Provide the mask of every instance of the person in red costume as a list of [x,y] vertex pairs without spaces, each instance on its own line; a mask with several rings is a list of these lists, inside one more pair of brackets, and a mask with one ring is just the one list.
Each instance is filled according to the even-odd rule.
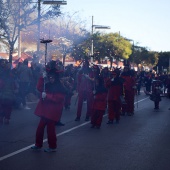
[[95,80],[95,88],[93,92],[94,96],[93,109],[93,113],[91,117],[91,124],[92,124],[91,128],[94,128],[95,127],[99,129],[101,125],[103,117],[104,112],[105,114],[107,99],[107,90],[104,86],[104,80],[100,77],[96,77]]
[[[42,148],[43,144],[44,129],[47,127],[47,136],[48,140],[49,148],[43,150],[46,152],[52,152],[56,151],[57,145],[57,141],[56,134],[55,125],[60,119],[62,113],[66,91],[65,87],[64,87],[60,81],[59,76],[55,69],[49,71],[46,78],[46,72],[44,72],[42,78],[41,76],[38,82],[37,87],[37,88],[42,94],[42,96],[39,101],[35,110],[35,115],[39,116],[40,117],[40,121],[36,132],[36,139],[35,146],[32,147],[33,150],[39,150]],[[44,87],[44,83],[45,79],[49,80],[45,84],[45,90]]]
[[83,67],[79,71],[77,74],[77,82],[78,100],[77,112],[76,115],[77,115],[75,121],[80,121],[81,114],[82,110],[82,106],[85,99],[87,102],[87,108],[85,121],[88,121],[92,113],[93,94],[94,82],[94,73],[90,67],[89,69],[89,63],[86,59],[84,63],[83,62]]
[[105,67],[101,70],[101,74],[100,74],[104,81],[104,83],[108,80],[110,76],[110,72],[108,68],[109,67]]
[[123,71],[121,75],[121,76],[124,80],[124,82],[123,86],[126,104],[123,104],[122,107],[122,114],[120,115],[124,116],[126,113],[129,117],[130,116],[134,115],[134,102],[136,91],[135,73],[135,71],[134,70],[130,70],[129,66],[125,66]]
[[106,83],[106,87],[108,88],[108,119],[109,119],[107,123],[108,124],[113,124],[114,120],[116,120],[116,123],[119,123],[120,118],[121,106],[121,98],[123,98],[123,80],[120,76],[119,78],[119,72],[117,71],[112,71],[111,74],[110,78],[108,79]]

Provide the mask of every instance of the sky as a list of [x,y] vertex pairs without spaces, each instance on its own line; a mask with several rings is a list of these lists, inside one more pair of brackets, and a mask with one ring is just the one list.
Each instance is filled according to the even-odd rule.
[[107,33],[114,32],[120,32],[120,36],[126,37],[133,40],[135,45],[146,47],[148,50],[161,52],[170,51],[170,0],[66,0],[68,5],[63,5],[61,9],[62,12],[67,12],[72,13],[79,10],[79,16],[82,20],[86,20],[87,24],[92,25],[92,15],[94,18],[94,25],[105,25],[111,27],[111,29],[103,31]]

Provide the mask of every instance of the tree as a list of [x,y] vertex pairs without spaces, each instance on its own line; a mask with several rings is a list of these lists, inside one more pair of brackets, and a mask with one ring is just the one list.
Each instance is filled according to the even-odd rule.
[[160,73],[161,72],[163,71],[162,68],[169,70],[169,64],[170,56],[170,52],[161,52],[159,53],[158,62],[156,66],[158,67]]
[[[56,19],[52,19],[44,21],[41,24],[41,31],[40,38],[49,39],[50,39],[54,42],[48,44],[48,54],[49,58],[52,56],[57,56],[58,59],[62,56],[63,50],[59,40],[62,36],[63,37],[73,42],[73,48],[71,49],[76,49],[77,52],[73,51],[73,58],[74,56],[77,61],[81,58],[78,54],[77,56],[78,51],[77,51],[80,46],[80,45],[86,38],[88,33],[85,28],[85,26],[86,22],[78,18],[78,14],[79,13],[75,12],[73,14],[69,14],[69,13],[62,14]],[[35,25],[33,26],[27,27],[27,29],[23,31],[22,32],[22,45],[23,49],[34,53],[36,48],[36,33],[34,30],[36,29]],[[40,51],[41,57],[44,53],[44,46],[40,44]],[[70,55],[70,51],[69,49],[69,53]]]
[[[25,29],[28,26],[37,24],[37,23],[39,20],[40,19],[40,21],[45,20],[51,17],[58,16],[60,13],[60,11],[58,11],[59,7],[51,7],[44,9],[41,15],[41,18],[38,19],[39,18],[35,17],[35,14],[37,10],[37,4],[33,3],[33,1],[31,0],[23,0],[25,1],[16,0],[14,3],[13,0],[1,0],[0,5],[1,3],[0,20],[0,33],[7,41],[9,45],[9,61],[12,62],[12,55],[14,48],[14,46],[18,38],[20,31]],[[41,2],[41,1],[42,0],[38,1]]]
[[116,59],[114,60],[119,61],[121,59],[128,59],[131,53],[132,53],[131,46],[130,42],[125,39],[125,38],[121,36],[117,33],[110,33],[108,34],[98,34],[99,38],[98,36],[97,39],[94,39],[94,54],[98,54],[98,59],[99,61],[99,56],[100,54],[100,58],[103,59],[106,57],[108,57],[111,63],[111,67],[112,67],[113,59]]

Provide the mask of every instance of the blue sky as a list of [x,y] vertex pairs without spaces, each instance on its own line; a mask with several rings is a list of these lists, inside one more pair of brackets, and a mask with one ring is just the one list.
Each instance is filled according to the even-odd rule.
[[170,51],[170,0],[67,0],[67,5],[62,7],[62,12],[68,12],[72,13],[79,10],[79,16],[82,20],[86,20],[87,24],[91,25],[91,19],[94,15],[94,25],[106,25],[111,27],[110,31],[109,29],[104,31],[108,33],[111,32],[119,32],[123,36],[134,40],[134,43],[140,46],[146,47],[150,50],[157,51]]

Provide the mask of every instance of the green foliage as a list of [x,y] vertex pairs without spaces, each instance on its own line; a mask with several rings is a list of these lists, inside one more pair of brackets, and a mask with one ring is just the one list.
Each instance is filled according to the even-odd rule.
[[169,64],[170,58],[170,52],[161,52],[159,53],[158,62],[156,66],[158,66],[159,71],[162,71],[162,68],[169,70],[169,66],[170,62]]
[[18,38],[19,32],[24,29],[28,26],[38,24],[36,23],[40,20],[41,21],[46,20],[50,18],[55,16],[56,17],[62,13],[58,10],[59,8],[60,7],[55,8],[57,7],[50,6],[44,10],[41,7],[42,16],[41,14],[40,18],[37,18],[37,10],[38,12],[37,6],[38,2],[41,2],[41,0],[36,3],[34,2],[36,1],[29,0],[21,1],[19,0],[14,2],[13,0],[4,0],[6,1],[1,0],[0,3],[1,10],[0,11],[0,33],[4,39],[8,42],[9,46],[9,61],[12,62],[12,55],[14,48],[14,46]]
[[[131,48],[131,44],[117,33],[112,33],[108,34],[100,35],[100,44],[99,44],[101,49],[102,49],[102,54],[105,56],[109,57],[111,56],[117,58],[124,59],[128,59],[130,54],[132,53]],[[101,47],[104,47],[103,50]]]

